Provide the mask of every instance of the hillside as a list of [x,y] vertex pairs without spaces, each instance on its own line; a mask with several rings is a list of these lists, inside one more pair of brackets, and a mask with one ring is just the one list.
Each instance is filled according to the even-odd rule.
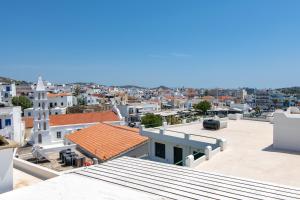
[[14,83],[18,85],[23,84],[28,84],[28,82],[19,80],[15,80],[10,78],[4,77],[0,77],[0,83]]
[[276,90],[278,90],[285,94],[287,94],[300,95],[300,87],[291,87],[287,88],[280,88]]

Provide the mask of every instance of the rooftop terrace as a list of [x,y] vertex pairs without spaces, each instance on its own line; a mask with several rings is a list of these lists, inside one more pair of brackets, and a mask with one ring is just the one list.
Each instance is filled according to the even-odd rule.
[[181,127],[176,128],[177,131],[194,132],[198,132],[202,135],[207,135],[215,137],[221,137],[226,139],[228,143],[227,148],[222,154],[218,154],[211,160],[209,162],[205,162],[198,166],[197,169],[213,172],[253,179],[300,187],[300,175],[299,171],[300,161],[300,153],[284,151],[279,151],[272,148],[273,140],[273,125],[267,122],[263,122],[243,120],[239,120],[237,121],[229,121],[228,128],[222,129],[218,131],[201,131],[202,125],[194,125],[185,129]]
[[[225,174],[226,175],[235,176],[258,180],[300,187],[300,175],[299,171],[300,161],[300,153],[294,152],[276,150],[272,148],[273,140],[273,125],[268,122],[253,121],[247,120],[229,120],[227,128],[222,129],[215,131],[207,130],[203,129],[202,123],[198,123],[170,126],[168,126],[164,134],[170,136],[183,138],[185,133],[186,135],[190,134],[192,139],[209,143],[213,143],[213,138],[221,139],[222,138],[227,141],[227,149],[220,154],[216,154],[212,159],[197,166],[196,169]],[[159,134],[159,129],[144,129],[158,134]],[[212,138],[206,138],[207,136]]]
[[14,168],[13,171],[13,179],[14,187],[13,185],[14,190],[17,189],[22,188],[28,186],[30,186],[43,181],[43,180],[40,179],[36,177],[19,170]]

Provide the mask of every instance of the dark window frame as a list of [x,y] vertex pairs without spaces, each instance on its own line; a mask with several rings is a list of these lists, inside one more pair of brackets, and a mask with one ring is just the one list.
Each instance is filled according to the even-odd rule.
[[12,124],[12,120],[10,119],[5,119],[5,126],[11,126]]
[[59,131],[55,133],[57,134],[56,135],[58,139],[61,139],[62,138],[61,131]]
[[155,156],[160,158],[165,159],[166,157],[166,145],[162,143],[155,142]]

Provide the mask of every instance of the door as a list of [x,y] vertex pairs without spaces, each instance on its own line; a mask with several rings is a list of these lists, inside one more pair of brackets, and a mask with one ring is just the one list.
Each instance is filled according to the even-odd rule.
[[183,152],[182,148],[176,147],[175,146],[173,150],[174,154],[174,164],[178,165],[183,166]]

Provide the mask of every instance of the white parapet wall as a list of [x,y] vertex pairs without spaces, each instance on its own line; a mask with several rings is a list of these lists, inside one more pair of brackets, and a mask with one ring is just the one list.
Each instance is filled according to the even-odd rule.
[[275,114],[274,112],[274,116],[273,143],[273,147],[277,149],[280,149],[294,151],[300,151],[300,114],[292,114],[289,112],[276,112]]
[[29,174],[40,179],[45,180],[56,177],[60,175],[60,173],[55,171],[29,162],[18,158],[13,158],[13,164],[14,168]]
[[13,166],[12,161],[14,148],[7,148],[5,149],[0,150],[0,194],[3,193],[11,191],[13,188]]
[[235,114],[228,114],[229,121],[230,120],[241,120],[243,116],[242,114],[237,113]]

